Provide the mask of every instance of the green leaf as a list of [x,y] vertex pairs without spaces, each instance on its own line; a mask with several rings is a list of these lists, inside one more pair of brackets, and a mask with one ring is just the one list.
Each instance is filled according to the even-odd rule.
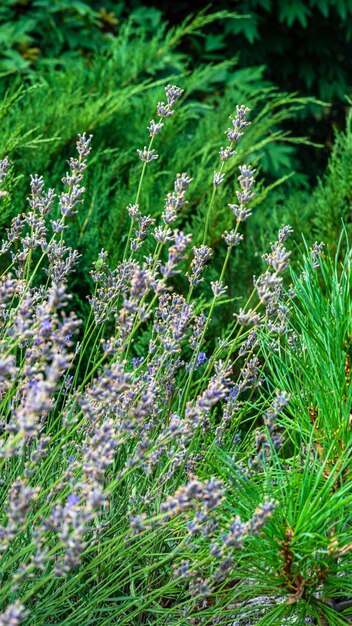
[[318,9],[325,18],[327,18],[329,14],[331,2],[331,0],[310,0],[310,6]]
[[259,19],[258,15],[252,15],[250,16],[243,16],[244,19],[234,21],[228,25],[227,30],[228,32],[232,32],[235,34],[239,34],[244,36],[251,45],[257,40],[259,40]]
[[279,19],[282,23],[286,23],[290,27],[293,25],[295,21],[299,22],[303,28],[307,28],[308,18],[312,15],[310,10],[305,3],[300,0],[281,0],[279,8]]
[[211,52],[211,51],[224,49],[226,46],[226,44],[224,40],[224,36],[221,34],[211,34],[206,37],[205,42],[205,51],[207,52]]

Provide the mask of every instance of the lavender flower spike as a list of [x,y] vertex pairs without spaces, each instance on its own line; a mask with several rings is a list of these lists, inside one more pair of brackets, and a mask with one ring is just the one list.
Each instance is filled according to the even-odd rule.
[[3,613],[0,614],[0,626],[19,626],[24,620],[28,616],[29,612],[25,609],[23,605],[17,601],[13,604],[10,604]]
[[240,138],[244,133],[242,131],[245,127],[250,125],[251,123],[246,120],[246,116],[249,112],[251,110],[243,105],[241,105],[236,107],[236,117],[229,116],[232,122],[233,128],[229,128],[225,133],[227,137],[231,143],[237,143]]
[[143,150],[137,149],[137,152],[140,159],[144,162],[148,163],[154,160],[157,160],[159,156],[155,152],[155,150],[148,150],[146,146],[145,145]]
[[167,85],[165,89],[167,99],[169,107],[173,107],[184,92],[184,90],[174,85],[173,86],[169,85]]
[[79,155],[81,159],[85,159],[90,154],[91,148],[91,142],[93,135],[89,135],[88,139],[87,137],[86,139],[86,135],[85,131],[82,135],[78,135],[79,138],[76,143],[76,148]]
[[219,172],[214,171],[213,182],[214,187],[219,187],[223,181],[225,176],[224,174],[220,174]]
[[11,162],[9,161],[8,157],[3,158],[5,159],[0,160],[0,184],[2,183],[4,179],[8,174],[9,173],[8,170],[11,165]]
[[165,90],[167,101],[166,105],[164,102],[159,102],[157,106],[157,114],[160,119],[165,119],[175,114],[173,107],[185,91],[176,86],[167,85]]
[[190,285],[194,286],[204,280],[202,276],[203,271],[206,264],[212,255],[212,249],[205,245],[201,245],[198,249],[194,246],[192,249],[194,254],[194,257],[191,263],[191,267],[192,273],[187,275],[189,279]]
[[247,208],[248,203],[253,199],[255,195],[252,189],[255,181],[254,174],[257,171],[249,166],[244,165],[240,167],[240,176],[237,178],[240,184],[241,190],[236,192],[239,204],[228,204],[237,218],[238,223],[239,222],[247,220],[251,214],[251,209]]
[[149,132],[150,137],[154,137],[161,132],[162,129],[164,125],[162,122],[155,122],[152,119],[148,127],[147,128]]

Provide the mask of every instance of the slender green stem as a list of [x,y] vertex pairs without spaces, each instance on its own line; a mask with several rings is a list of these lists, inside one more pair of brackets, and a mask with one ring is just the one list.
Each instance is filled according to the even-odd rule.
[[208,234],[210,217],[212,210],[213,205],[215,198],[217,187],[213,186],[212,192],[207,212],[206,216],[204,232],[203,237],[203,242],[202,240],[203,245],[206,243]]
[[[211,196],[206,216],[204,232],[203,237],[203,245],[206,243],[208,235],[210,219],[212,211],[212,209],[215,199],[217,188],[217,186],[213,184],[213,187]],[[218,173],[218,174],[220,178],[223,173],[225,161],[223,160],[222,159],[220,169]],[[233,142],[231,142],[229,146],[230,150],[231,150],[233,146]]]
[[[143,164],[140,177],[136,195],[135,200],[135,204],[138,205],[140,201],[140,197],[144,178],[147,164],[147,161],[144,161]],[[125,261],[127,257],[133,230],[134,225],[134,221],[132,218],[129,230],[125,248],[123,257],[123,261]],[[154,134],[150,140],[147,150],[147,154],[151,150],[154,139]]]
[[[183,400],[182,405],[181,413],[183,412],[189,393],[192,381],[193,376],[197,362],[199,354],[203,345],[204,339],[206,335],[212,316],[217,299],[218,296],[214,295],[211,304],[207,318],[197,348],[193,357],[193,362],[189,372],[187,381],[185,389],[182,395]],[[230,257],[231,249],[232,248],[228,248],[220,276],[219,282],[221,282],[223,278]]]

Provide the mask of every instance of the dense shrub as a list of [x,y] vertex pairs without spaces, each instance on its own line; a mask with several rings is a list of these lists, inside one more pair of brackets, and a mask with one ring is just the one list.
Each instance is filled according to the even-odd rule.
[[[69,242],[77,248],[82,256],[79,273],[72,279],[77,297],[76,308],[84,315],[85,296],[89,290],[89,270],[102,245],[108,252],[113,263],[118,261],[124,249],[128,220],[125,208],[130,201],[130,190],[138,185],[139,171],[135,161],[136,148],[145,141],[146,115],[152,114],[155,101],[162,97],[161,77],[179,76],[186,93],[181,111],[161,138],[158,146],[161,166],[156,175],[146,177],[143,190],[145,204],[153,218],[161,215],[163,200],[172,187],[174,172],[188,170],[193,179],[188,205],[182,210],[181,223],[185,231],[200,232],[209,200],[211,173],[217,153],[225,139],[223,133],[226,117],[221,111],[233,109],[233,102],[246,101],[252,109],[255,121],[229,167],[234,176],[228,178],[218,192],[213,209],[209,233],[211,244],[219,249],[219,262],[214,271],[219,272],[222,263],[221,234],[230,224],[228,212],[223,208],[233,195],[233,180],[239,163],[245,161],[261,168],[261,189],[256,198],[256,211],[261,210],[261,202],[272,188],[283,182],[290,174],[290,160],[297,145],[308,140],[291,136],[281,126],[307,104],[307,100],[294,95],[278,93],[272,84],[263,83],[261,70],[253,68],[245,72],[238,70],[234,59],[206,66],[191,67],[189,59],[180,56],[176,49],[181,39],[201,30],[210,22],[227,14],[217,14],[197,17],[183,25],[166,31],[161,23],[153,34],[131,19],[122,25],[107,50],[100,51],[88,65],[84,59],[66,61],[65,67],[43,68],[33,79],[33,85],[27,87],[11,81],[0,106],[2,129],[0,140],[0,156],[8,155],[17,164],[7,182],[8,196],[3,199],[0,225],[7,227],[17,211],[25,209],[29,177],[34,172],[42,172],[49,186],[54,186],[63,173],[63,160],[73,153],[77,130],[94,132],[97,147],[86,176],[86,203],[76,220],[70,225]],[[247,290],[247,280],[243,284],[243,292]]]
[[[241,51],[241,66],[246,67],[256,65],[265,65],[268,78],[283,89],[296,89],[303,93],[309,93],[328,101],[335,99],[342,100],[351,89],[351,60],[349,52],[352,29],[352,4],[350,0],[310,0],[304,3],[300,0],[274,2],[270,0],[240,0],[234,4],[235,11],[242,19],[213,23],[207,31],[203,41],[190,32],[186,44],[187,52],[195,57],[200,55],[207,62],[234,55]],[[0,60],[0,71],[9,73],[19,71],[29,75],[47,64],[63,63],[80,56],[90,59],[97,52],[108,49],[119,35],[126,19],[132,15],[133,21],[147,30],[155,31],[161,28],[161,10],[172,24],[178,24],[189,15],[189,4],[181,0],[176,6],[161,0],[154,0],[148,9],[148,0],[115,3],[110,0],[101,1],[33,0],[3,0],[0,10],[0,34],[2,45]],[[204,6],[202,2],[194,2],[193,10],[202,10]],[[228,9],[228,2],[217,2],[215,6]]]

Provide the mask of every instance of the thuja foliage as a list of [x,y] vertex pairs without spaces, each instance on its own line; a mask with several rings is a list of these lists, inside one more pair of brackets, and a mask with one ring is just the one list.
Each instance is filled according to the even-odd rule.
[[[209,181],[215,168],[214,159],[224,140],[223,129],[227,118],[221,111],[232,110],[232,102],[246,101],[252,110],[254,122],[232,162],[233,173],[243,160],[259,167],[269,177],[266,187],[262,176],[262,188],[256,198],[257,207],[272,185],[290,174],[290,162],[281,159],[303,139],[292,137],[283,129],[283,123],[305,107],[307,100],[293,95],[278,93],[273,85],[263,80],[263,69],[238,70],[236,58],[212,64],[193,66],[189,58],[179,52],[179,42],[191,36],[198,37],[213,20],[236,19],[227,12],[218,12],[210,15],[199,15],[174,28],[168,28],[160,20],[153,27],[140,24],[133,16],[120,24],[118,30],[106,48],[100,49],[90,61],[82,57],[66,59],[64,64],[44,64],[21,86],[11,76],[2,84],[0,157],[8,156],[18,164],[6,181],[7,196],[4,200],[0,220],[2,227],[7,226],[19,207],[21,212],[26,205],[29,175],[35,172],[43,173],[49,186],[53,186],[62,175],[62,164],[68,155],[73,155],[77,130],[94,133],[96,145],[85,179],[86,202],[76,221],[71,226],[68,236],[83,256],[76,282],[77,291],[86,291],[90,267],[102,244],[115,262],[122,256],[129,219],[124,208],[130,201],[130,189],[138,185],[139,171],[135,161],[135,149],[144,142],[147,110],[151,116],[155,102],[162,97],[164,82],[172,82],[177,74],[185,89],[184,102],[179,114],[162,138],[159,148],[161,167],[156,176],[147,176],[144,185],[145,201],[154,218],[162,212],[163,199],[172,187],[174,172],[187,169],[194,180],[190,190],[189,205],[182,211],[182,223],[196,232],[203,221],[209,199]],[[229,227],[228,212],[223,208],[233,195],[232,178],[222,186],[214,211],[209,235],[214,246],[220,240],[222,232]]]
[[[214,335],[213,318],[227,298],[226,271],[243,240],[243,225],[250,219],[255,198],[255,167],[240,164],[237,189],[227,208],[233,224],[220,237],[225,251],[222,267],[210,285],[210,298],[201,298],[201,288],[209,282],[207,267],[212,261],[211,232],[216,200],[233,168],[231,163],[250,130],[249,109],[241,104],[231,117],[210,186],[209,202],[193,248],[191,235],[181,229],[182,215],[193,180],[185,170],[177,173],[159,218],[148,213],[148,173],[158,159],[162,138],[180,114],[183,90],[168,84],[138,151],[140,178],[126,210],[130,222],[121,261],[112,264],[106,251],[102,249],[92,268],[93,288],[88,319],[81,321],[72,310],[68,280],[80,263],[78,252],[66,243],[69,231],[83,209],[83,181],[91,155],[92,137],[82,133],[75,145],[79,156],[70,157],[63,190],[48,188],[42,176],[31,176],[28,211],[14,218],[0,250],[4,260],[10,259],[0,281],[1,492],[0,527],[1,566],[0,625],[145,624],[233,624],[235,619],[248,619],[247,601],[253,599],[266,608],[260,624],[273,624],[288,618],[304,625],[305,616],[330,619],[329,624],[343,624],[349,608],[349,564],[350,491],[347,465],[350,427],[342,421],[349,412],[350,393],[330,371],[335,387],[314,392],[311,376],[318,364],[314,343],[330,326],[313,323],[310,345],[305,330],[317,307],[331,317],[338,302],[346,323],[335,338],[336,364],[341,344],[349,338],[347,268],[342,274],[345,287],[337,290],[338,268],[331,280],[336,298],[331,302],[315,277],[322,246],[316,243],[302,277],[293,277],[298,304],[284,288],[283,278],[291,256],[284,245],[292,230],[284,225],[264,257],[265,271],[254,278],[252,295],[241,307],[233,306],[232,320],[217,339]],[[332,439],[326,407],[335,402],[341,411],[334,415]],[[0,163],[0,182],[8,177],[12,165],[6,157]],[[320,407],[325,391],[332,396]]]
[[[241,64],[245,67],[264,64],[267,68],[267,76],[282,88],[293,88],[303,92],[313,94],[327,100],[336,99],[342,100],[351,87],[349,78],[351,63],[348,51],[351,38],[352,5],[350,0],[298,0],[274,2],[270,0],[241,0],[235,4],[236,11],[243,19],[229,22],[213,24],[207,31],[203,41],[193,38],[187,46],[187,52],[193,56],[202,55],[204,61],[213,61],[228,52],[234,54],[241,50]],[[167,13],[167,18],[181,20],[190,13],[188,2],[180,2],[170,10],[170,4],[160,0],[148,8],[144,2],[83,1],[55,0],[3,0],[0,9],[0,37],[2,45],[0,53],[0,72],[8,75],[18,72],[30,77],[43,67],[83,57],[89,60],[97,53],[108,49],[119,35],[125,21],[132,13],[134,20],[146,29],[151,26],[153,30],[159,29],[161,14],[156,7]],[[203,9],[205,3],[193,3],[193,9]],[[216,7],[228,8],[228,2],[217,2]]]
[[345,132],[335,133],[335,142],[325,175],[321,179],[313,196],[311,206],[311,212],[313,216],[313,205],[314,209],[313,225],[315,232],[319,234],[331,247],[336,250],[342,223],[344,223],[348,234],[351,235],[352,210],[352,113],[351,108],[347,116]]

